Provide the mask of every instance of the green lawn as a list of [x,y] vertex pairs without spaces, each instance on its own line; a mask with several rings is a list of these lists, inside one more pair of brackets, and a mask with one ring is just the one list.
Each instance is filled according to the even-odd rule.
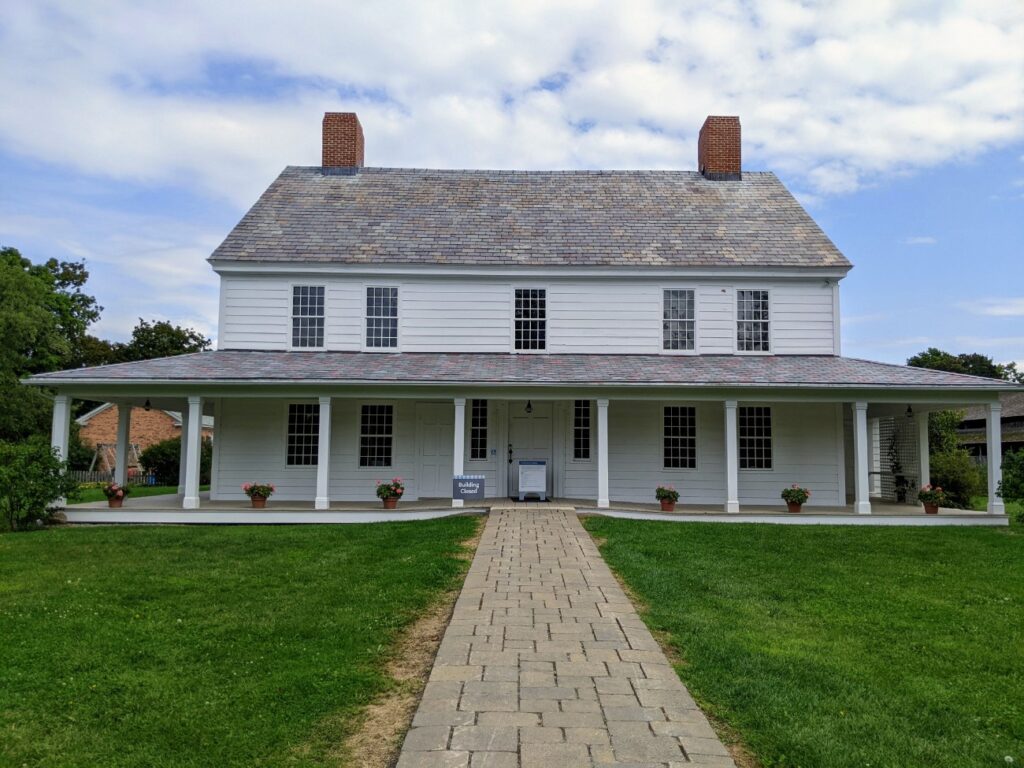
[[0,766],[333,766],[331,755],[354,725],[361,708],[394,682],[381,670],[396,634],[445,590],[458,586],[467,563],[456,556],[479,522],[475,517],[369,525],[243,527],[108,527],[66,528],[0,536]]
[[[177,494],[177,486],[161,486],[131,485],[128,499],[158,495]],[[77,495],[68,501],[72,504],[107,500],[101,487],[84,487],[79,489]],[[202,485],[199,490],[204,491],[209,490],[209,485]]]
[[647,606],[645,618],[652,630],[664,632],[682,660],[678,673],[708,710],[733,728],[765,766],[841,768],[872,766],[1007,766],[1006,756],[1024,764],[1024,538],[1019,529],[942,528],[882,528],[650,523],[594,517],[585,522],[608,561]]

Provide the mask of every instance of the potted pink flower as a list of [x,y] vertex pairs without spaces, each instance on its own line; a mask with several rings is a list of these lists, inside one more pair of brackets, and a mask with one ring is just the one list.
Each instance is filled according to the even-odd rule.
[[264,483],[246,483],[241,486],[244,493],[250,498],[253,508],[261,509],[265,508],[267,500],[276,490],[274,484]]
[[784,489],[781,493],[781,497],[787,504],[788,511],[791,513],[797,513],[801,512],[802,506],[809,500],[811,493],[809,489],[801,487],[797,484],[793,484],[792,486]]
[[103,492],[107,499],[109,508],[121,508],[125,497],[131,492],[128,486],[123,486],[115,482],[111,482],[106,484],[103,488]]
[[670,512],[674,511],[675,505],[678,501],[680,493],[672,486],[663,486],[659,485],[656,489],[655,495],[657,500],[660,502],[661,510],[666,512]]
[[396,477],[390,481],[382,482],[377,480],[376,494],[382,501],[385,509],[396,509],[398,501],[405,492],[405,487],[401,478]]
[[918,499],[922,502],[926,514],[937,514],[940,506],[947,503],[948,499],[947,495],[941,487],[929,485],[922,486],[918,493]]

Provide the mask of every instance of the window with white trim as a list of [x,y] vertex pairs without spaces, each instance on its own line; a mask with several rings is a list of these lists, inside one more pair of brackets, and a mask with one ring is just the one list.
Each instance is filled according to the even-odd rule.
[[745,289],[736,291],[737,316],[737,350],[744,351],[767,352],[770,348],[769,317],[769,294],[767,290],[753,290]]
[[390,467],[392,463],[393,435],[393,406],[382,404],[365,404],[361,406],[359,463],[359,467]]
[[738,435],[739,469],[766,470],[772,469],[772,435],[771,408],[763,406],[738,407]]
[[368,286],[367,291],[366,314],[366,348],[396,348],[398,344],[398,287]]
[[546,289],[515,289],[515,310],[514,349],[519,350],[546,350]]
[[663,417],[663,466],[667,469],[696,469],[696,421],[695,408],[688,406],[665,406]]
[[320,404],[296,403],[288,404],[287,431],[287,441],[286,464],[290,466],[297,466],[316,465],[318,461],[319,423]]
[[298,286],[293,286],[292,305],[292,347],[322,347],[324,343],[325,290],[323,286]]
[[488,401],[484,399],[472,399],[471,404],[470,427],[470,460],[487,460]]
[[583,461],[590,460],[591,456],[591,400],[574,400],[573,431],[573,459]]
[[695,340],[694,291],[686,289],[666,289],[663,293],[663,350],[693,350]]

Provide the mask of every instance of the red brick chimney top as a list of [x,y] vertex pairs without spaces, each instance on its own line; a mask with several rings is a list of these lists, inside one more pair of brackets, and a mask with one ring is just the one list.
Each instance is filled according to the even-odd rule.
[[323,169],[358,169],[364,165],[364,138],[361,125],[356,114],[352,112],[326,112],[323,119],[322,142],[322,165]]
[[716,180],[738,180],[742,179],[741,168],[741,130],[738,116],[708,116],[700,131],[698,143],[698,169],[705,178]]

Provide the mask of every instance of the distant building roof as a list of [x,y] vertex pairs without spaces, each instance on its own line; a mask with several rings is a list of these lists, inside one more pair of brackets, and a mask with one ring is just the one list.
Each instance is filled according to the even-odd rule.
[[965,390],[997,390],[1015,386],[1004,381],[836,356],[779,356],[703,355],[699,356],[567,354],[527,355],[492,353],[394,353],[218,350],[136,362],[39,374],[28,382],[43,385],[169,381],[182,382],[317,382],[395,384],[569,384],[786,387],[893,387]]
[[775,175],[767,172],[744,172],[741,181],[712,181],[690,171],[513,171],[364,168],[344,173],[326,173],[319,167],[292,167],[283,171],[210,257],[214,261],[477,266],[669,268],[698,267],[847,268],[851,265]]
[[[114,407],[115,403],[103,403],[103,404],[87,412],[80,416],[75,420],[79,425],[84,426],[88,424],[95,416]],[[182,423],[182,417],[180,412],[176,411],[164,410],[163,412],[167,414],[175,424],[180,427]],[[213,429],[214,425],[214,416],[203,416],[203,428]]]
[[[1006,392],[999,395],[1002,407],[1002,420],[1024,418],[1024,392]],[[974,406],[965,409],[964,422],[985,420],[987,416],[987,409],[983,406]]]

